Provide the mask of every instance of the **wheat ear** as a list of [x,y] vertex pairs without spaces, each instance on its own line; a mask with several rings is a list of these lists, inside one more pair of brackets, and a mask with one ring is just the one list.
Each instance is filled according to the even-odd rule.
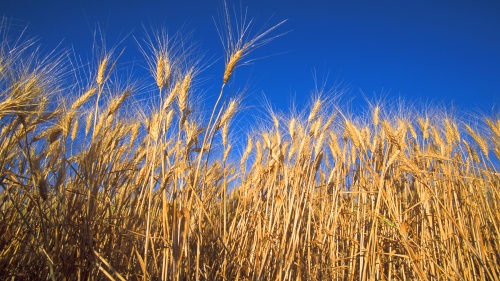
[[243,54],[243,49],[240,49],[234,53],[230,58],[226,66],[224,74],[223,83],[226,84],[230,78],[236,66],[236,65],[241,58]]

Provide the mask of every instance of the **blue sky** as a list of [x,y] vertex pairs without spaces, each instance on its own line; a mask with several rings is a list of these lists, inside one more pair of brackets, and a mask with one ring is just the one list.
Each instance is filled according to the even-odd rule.
[[[247,58],[263,58],[251,65],[238,68],[234,82],[238,85],[251,85],[245,97],[246,105],[261,105],[264,97],[277,109],[286,111],[294,100],[299,107],[310,101],[316,78],[319,84],[326,82],[327,88],[338,85],[347,89],[346,99],[354,99],[354,105],[365,96],[372,100],[382,96],[388,103],[401,98],[411,102],[448,106],[490,114],[500,112],[500,1],[469,0],[435,1],[385,0],[372,1],[279,0],[228,1],[229,6],[248,7],[249,16],[254,17],[257,28],[269,21],[273,23],[288,19],[278,32],[290,32],[256,51]],[[0,1],[0,14],[14,20],[14,29],[28,25],[28,35],[38,37],[44,49],[49,50],[61,43],[59,48],[72,48],[84,60],[96,60],[92,56],[93,33],[98,24],[104,32],[109,48],[123,39],[117,49],[126,48],[121,61],[123,69],[133,64],[137,76],[146,76],[140,66],[145,64],[133,38],[143,36],[143,25],[165,27],[171,35],[181,28],[193,32],[192,41],[197,43],[210,66],[200,73],[198,86],[208,98],[219,90],[223,69],[223,51],[213,20],[221,12],[221,1],[195,0],[173,1],[134,0],[112,1],[38,1]]]

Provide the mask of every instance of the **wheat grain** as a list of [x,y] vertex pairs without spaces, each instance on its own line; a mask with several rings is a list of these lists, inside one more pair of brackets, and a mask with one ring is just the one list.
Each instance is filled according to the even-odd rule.
[[174,110],[172,109],[168,111],[166,116],[165,123],[165,130],[166,132],[171,125],[171,123],[173,119]]
[[317,138],[321,130],[322,120],[322,119],[320,116],[311,126],[309,135],[315,138]]
[[241,58],[243,54],[243,49],[239,49],[231,55],[229,60],[226,65],[223,77],[223,84],[226,84],[230,78],[235,69],[236,65]]
[[225,111],[222,115],[221,117],[218,125],[217,128],[219,128],[229,122],[230,119],[232,118],[236,111],[239,105],[239,99],[231,99]]
[[416,131],[413,125],[410,121],[407,121],[406,124],[406,126],[410,132],[411,137],[412,135],[413,140],[417,140],[418,138]]
[[422,131],[422,135],[424,139],[424,140],[428,139],[429,135],[429,130],[428,132],[429,124],[429,120],[426,116],[425,121],[423,118],[419,118],[418,121],[418,122],[420,126],[420,130]]
[[156,61],[156,65],[155,78],[157,87],[160,89],[164,86],[165,78],[165,76],[163,58],[162,54],[160,54],[157,59]]
[[106,56],[100,61],[98,68],[98,71],[96,79],[98,86],[102,86],[103,82],[104,82],[105,74],[109,58],[110,57]]
[[192,71],[188,71],[184,77],[183,81],[182,79],[182,84],[179,90],[178,97],[178,105],[181,112],[185,112],[185,110],[187,106],[188,94],[192,79]]
[[293,141],[294,138],[295,136],[296,119],[294,118],[293,118],[289,121],[288,130],[289,135]]
[[70,109],[71,110],[75,110],[81,107],[90,97],[94,95],[97,89],[93,87],[88,90],[73,103]]
[[73,141],[77,138],[76,137],[78,130],[79,123],[79,119],[77,118],[74,123],[72,127],[71,136],[71,141]]
[[315,102],[311,110],[308,119],[306,120],[310,123],[315,119],[320,109],[322,104],[322,101],[319,97]]
[[164,111],[168,109],[170,107],[174,100],[177,96],[181,87],[183,81],[181,80],[180,79],[170,91],[168,95],[163,104],[162,109]]
[[322,152],[324,145],[325,137],[326,133],[323,131],[322,131],[317,138],[314,148],[314,155],[316,156],[320,154],[320,152]]
[[378,126],[379,122],[380,107],[378,106],[376,106],[373,110],[372,117],[372,121],[374,125],[374,126]]
[[247,144],[244,152],[241,158],[240,165],[242,168],[243,171],[244,165],[249,156],[252,151],[253,147],[253,142],[251,138],[249,137],[248,136],[247,143]]
[[359,148],[364,147],[363,141],[359,131],[354,124],[350,121],[346,120],[345,125],[345,129],[347,134],[353,143],[356,148]]
[[93,115],[89,112],[87,115],[86,121],[85,132],[85,136],[88,136],[89,131],[92,123],[93,117]]
[[130,89],[126,89],[119,97],[112,100],[109,105],[107,110],[107,114],[108,116],[113,115],[116,111],[121,105],[125,100],[125,99],[129,97],[131,93],[131,91]]
[[485,139],[480,136],[474,132],[474,131],[469,125],[465,125],[466,129],[470,135],[476,142],[479,146],[481,150],[485,156],[488,156],[488,144]]
[[224,147],[227,147],[228,143],[228,136],[229,126],[226,122],[222,127],[222,143]]
[[490,129],[497,138],[500,138],[500,120],[498,121],[496,125],[495,124],[492,120],[488,119],[486,119],[486,123],[487,123]]

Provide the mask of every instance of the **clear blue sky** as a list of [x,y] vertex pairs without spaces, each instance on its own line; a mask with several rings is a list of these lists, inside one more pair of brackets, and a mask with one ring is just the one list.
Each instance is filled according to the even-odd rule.
[[[280,30],[289,33],[254,52],[249,59],[275,55],[238,69],[236,80],[250,85],[246,103],[262,101],[262,92],[277,109],[287,109],[292,98],[299,104],[309,101],[311,91],[314,87],[313,71],[321,84],[328,75],[327,86],[339,85],[348,88],[347,96],[383,96],[388,101],[402,97],[408,101],[451,105],[463,109],[488,113],[500,112],[500,1],[458,0],[412,1],[408,0],[346,1],[324,0],[228,1],[229,6],[248,6],[250,16],[255,16],[258,27],[271,18],[271,22],[288,21]],[[220,85],[223,69],[223,51],[212,18],[217,16],[221,9],[221,2],[204,0],[162,1],[145,0],[101,1],[46,1],[5,0],[0,2],[0,14],[15,20],[15,25],[28,25],[28,34],[40,38],[43,48],[49,50],[61,43],[63,48],[72,47],[83,59],[92,58],[93,33],[98,23],[104,31],[110,47],[128,34],[140,37],[143,33],[142,25],[164,26],[171,34],[183,26],[185,30],[194,32],[192,37],[200,46],[209,62],[215,62],[200,75],[201,87],[207,95],[215,94]],[[141,59],[131,35],[118,47],[127,47],[121,60],[123,64]]]

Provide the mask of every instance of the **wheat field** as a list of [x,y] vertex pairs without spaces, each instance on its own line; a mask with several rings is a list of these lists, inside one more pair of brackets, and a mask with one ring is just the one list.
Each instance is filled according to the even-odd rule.
[[478,116],[464,120],[431,108],[418,112],[410,108],[394,111],[388,105],[372,103],[364,113],[355,116],[342,109],[325,93],[319,93],[309,108],[298,114],[269,112],[267,125],[256,124],[235,141],[234,117],[243,104],[240,96],[229,97],[226,93],[233,74],[253,50],[280,36],[280,23],[253,36],[246,36],[244,28],[221,30],[225,53],[225,67],[213,85],[219,85],[217,102],[206,116],[197,112],[193,92],[200,69],[200,63],[176,48],[178,42],[160,32],[139,41],[152,75],[147,82],[153,86],[154,104],[147,110],[132,98],[149,86],[136,83],[118,83],[113,79],[120,53],[115,48],[100,54],[87,77],[75,80],[66,53],[41,54],[35,41],[8,37],[8,21],[3,19],[0,58],[0,280],[430,280],[500,280],[500,274],[500,172],[500,118]]

